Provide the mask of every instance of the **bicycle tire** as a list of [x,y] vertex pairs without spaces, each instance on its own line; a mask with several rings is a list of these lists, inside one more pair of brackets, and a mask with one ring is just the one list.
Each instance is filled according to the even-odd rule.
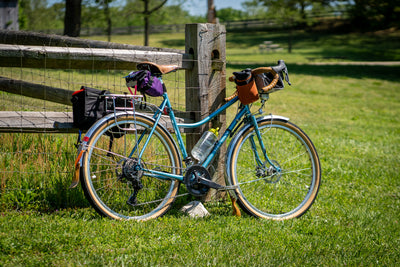
[[[166,213],[173,203],[178,192],[180,182],[176,180],[167,180],[154,178],[143,172],[138,171],[137,153],[130,154],[142,134],[147,137],[154,122],[153,118],[138,114],[121,114],[116,116],[110,116],[94,125],[94,130],[89,130],[87,149],[83,155],[81,183],[85,195],[95,210],[101,215],[120,220],[147,220],[156,218]],[[171,136],[164,127],[158,124],[141,158],[142,167],[177,174],[181,174],[182,161],[175,142]],[[139,183],[142,187],[132,201],[131,199]],[[147,138],[143,138],[139,145],[139,152]]]
[[302,216],[310,208],[317,196],[321,181],[321,167],[317,152],[309,137],[297,126],[287,121],[280,119],[263,118],[258,120],[257,124],[265,146],[267,154],[273,164],[281,168],[280,172],[273,172],[273,166],[264,160],[262,168],[257,168],[255,161],[255,153],[251,148],[250,137],[254,136],[254,140],[257,146],[258,153],[264,158],[253,125],[245,125],[234,137],[228,150],[227,169],[228,179],[227,183],[236,189],[230,191],[237,200],[239,205],[244,211],[253,216],[266,219],[281,220],[289,219]]

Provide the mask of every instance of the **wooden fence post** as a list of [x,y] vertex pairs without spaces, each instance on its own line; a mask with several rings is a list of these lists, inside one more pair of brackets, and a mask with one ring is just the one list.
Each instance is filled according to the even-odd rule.
[[[191,119],[197,121],[202,119],[222,105],[226,94],[226,74],[225,65],[226,55],[225,51],[226,41],[226,33],[225,26],[218,24],[187,24],[185,34],[185,53],[193,56],[193,68],[186,71],[185,79],[186,83],[186,111],[191,113]],[[186,138],[187,149],[189,153],[203,132],[211,128],[219,127],[222,133],[226,128],[225,113],[220,115],[208,125],[197,128],[193,134],[188,134]],[[213,165],[210,169],[213,181],[224,184],[224,171],[225,147],[224,145],[214,161]],[[217,195],[215,190],[211,190],[205,198],[207,200],[222,197]]]

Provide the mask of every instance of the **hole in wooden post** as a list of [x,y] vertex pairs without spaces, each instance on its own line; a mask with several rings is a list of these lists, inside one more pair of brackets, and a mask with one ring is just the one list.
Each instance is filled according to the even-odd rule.
[[218,50],[213,50],[211,54],[211,58],[212,60],[219,59],[220,58],[220,54]]
[[194,55],[194,49],[192,48],[189,49],[189,54],[192,55]]
[[220,59],[220,52],[217,50],[213,50],[211,54],[212,65],[212,69],[214,70],[221,71],[223,68],[223,64],[224,64]]

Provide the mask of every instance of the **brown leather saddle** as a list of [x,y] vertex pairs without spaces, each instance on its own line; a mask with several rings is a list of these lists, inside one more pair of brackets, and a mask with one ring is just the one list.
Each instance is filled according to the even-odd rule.
[[137,69],[140,70],[147,70],[156,75],[166,74],[177,70],[181,68],[180,67],[176,65],[159,65],[155,63],[145,61],[147,62],[142,62],[137,64]]

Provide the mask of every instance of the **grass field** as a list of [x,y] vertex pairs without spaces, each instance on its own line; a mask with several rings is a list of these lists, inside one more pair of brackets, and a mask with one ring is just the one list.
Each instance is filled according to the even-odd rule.
[[[244,214],[241,218],[233,217],[229,201],[204,203],[211,216],[201,219],[192,219],[178,210],[192,198],[180,199],[173,209],[162,218],[147,222],[119,222],[101,218],[88,205],[80,189],[73,191],[66,189],[70,182],[74,157],[73,143],[75,136],[43,135],[1,134],[1,162],[2,170],[0,228],[0,266],[76,266],[80,265],[133,266],[250,266],[287,265],[296,266],[313,265],[336,266],[348,265],[355,266],[396,266],[400,261],[400,227],[399,223],[400,203],[400,66],[310,65],[310,57],[331,61],[338,60],[329,58],[340,50],[346,61],[391,61],[400,59],[399,34],[393,31],[384,35],[377,34],[324,35],[298,34],[292,55],[284,51],[277,54],[260,54],[256,51],[260,40],[284,40],[288,36],[279,34],[247,35],[254,41],[244,45],[243,34],[228,34],[227,73],[247,67],[255,67],[274,62],[280,58],[287,59],[292,86],[271,95],[265,112],[288,117],[311,137],[319,153],[322,167],[322,184],[316,202],[302,218],[281,222],[257,220]],[[157,35],[151,39],[151,45],[183,48],[182,37]],[[7,176],[14,170],[22,170],[20,185],[23,190],[7,191]],[[37,173],[48,175],[48,180],[38,177]],[[129,42],[121,37],[121,42]]]

